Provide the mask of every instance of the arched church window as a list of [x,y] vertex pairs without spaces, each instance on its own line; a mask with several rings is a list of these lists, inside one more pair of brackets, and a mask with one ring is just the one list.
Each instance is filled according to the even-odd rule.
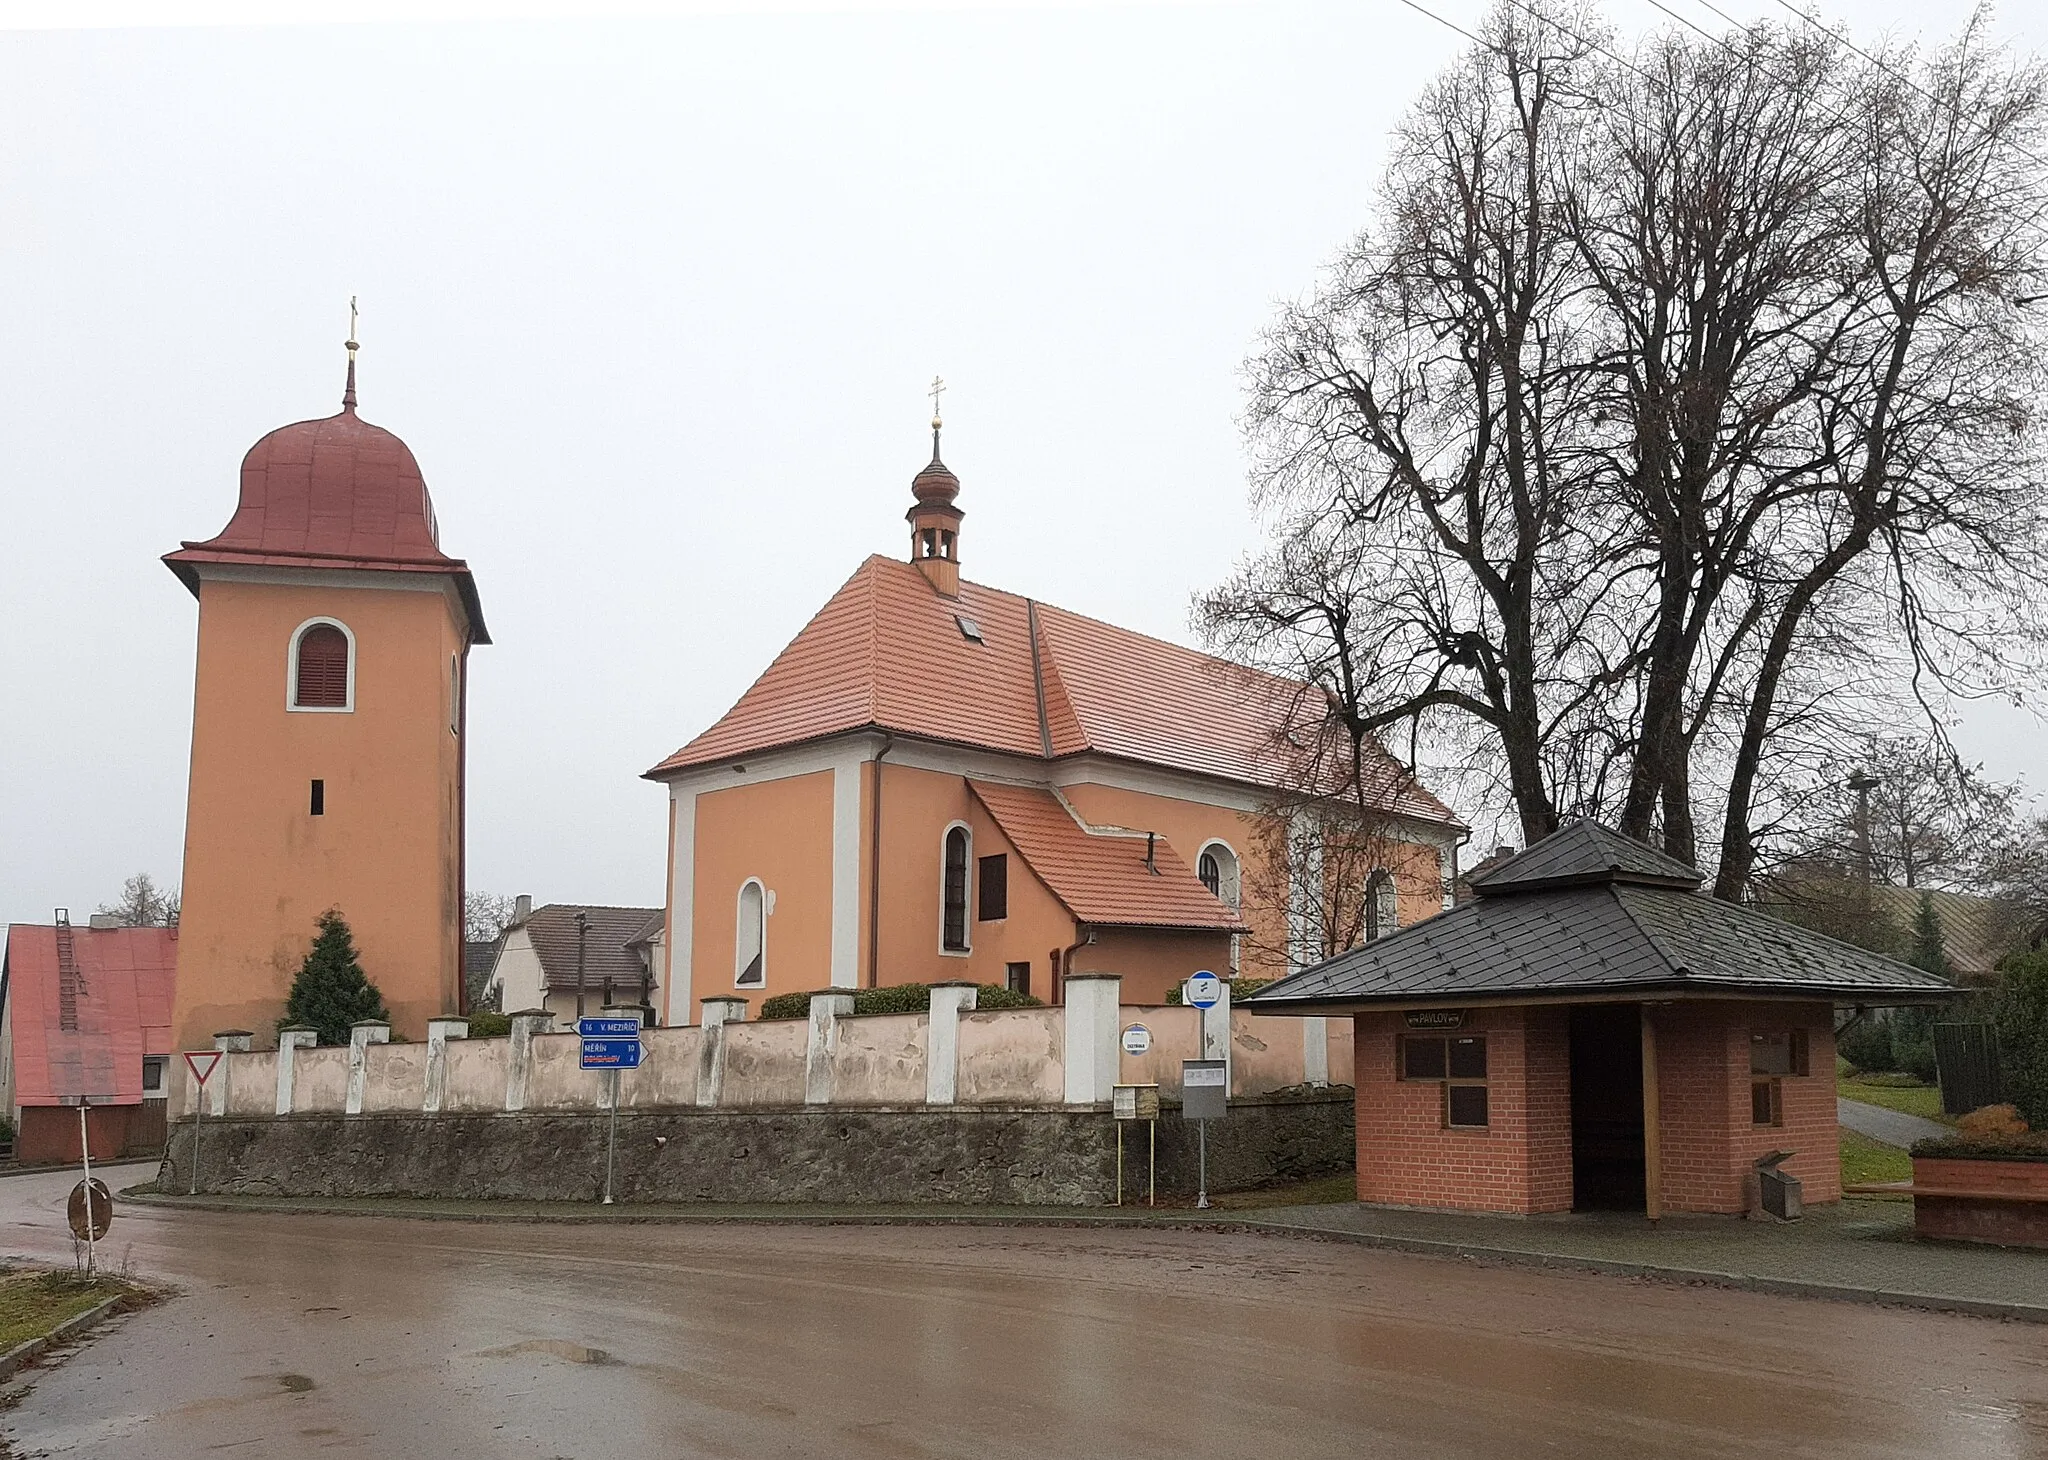
[[1384,869],[1377,869],[1368,879],[1366,890],[1366,941],[1375,941],[1396,931],[1399,927],[1398,892],[1392,873]]
[[750,879],[742,887],[739,894],[735,952],[735,986],[740,987],[762,987],[765,982],[765,926],[766,906],[764,889],[758,880]]
[[968,869],[970,857],[970,833],[967,827],[956,824],[947,830],[944,842],[942,892],[942,950],[949,952],[968,952]]
[[1223,903],[1234,910],[1240,906],[1240,864],[1234,852],[1224,843],[1219,841],[1206,844],[1198,856],[1197,873],[1204,886]]
[[302,627],[294,639],[292,657],[292,707],[298,709],[343,710],[352,709],[352,643],[346,631],[336,623],[319,619]]

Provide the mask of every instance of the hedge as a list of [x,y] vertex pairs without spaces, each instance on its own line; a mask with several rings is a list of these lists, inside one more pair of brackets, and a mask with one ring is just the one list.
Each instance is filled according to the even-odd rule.
[[1973,1138],[1959,1135],[1923,1139],[1912,1146],[1911,1153],[1914,1157],[1935,1158],[2048,1162],[2048,1133],[2032,1132],[2018,1136]]
[[[877,988],[852,990],[855,1015],[928,1012],[932,986],[922,983],[907,983]],[[813,993],[807,991],[776,995],[764,1000],[756,1017],[763,1021],[807,1018]],[[981,984],[977,985],[976,1006],[980,1010],[1044,1006],[1042,1000],[998,985]],[[818,992],[848,992],[843,990],[819,990]]]

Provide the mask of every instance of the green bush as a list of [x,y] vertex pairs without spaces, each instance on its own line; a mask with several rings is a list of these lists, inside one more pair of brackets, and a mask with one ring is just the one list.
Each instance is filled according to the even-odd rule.
[[510,1032],[510,1015],[492,1010],[480,1010],[467,1015],[469,1036],[473,1038],[491,1038],[508,1036]]
[[1867,1014],[1837,1039],[1837,1053],[1859,1072],[1886,1072],[1894,1070],[1891,1028],[1882,1016]]
[[[907,983],[872,989],[854,990],[854,1013],[858,1015],[927,1012],[930,1006],[931,985],[922,983]],[[807,1018],[813,993],[807,991],[777,995],[764,1000],[756,1017],[763,1021]],[[993,984],[977,984],[976,1005],[981,1010],[1043,1006],[1043,1000]]]
[[1993,1017],[1998,1032],[2006,1095],[2031,1126],[2048,1129],[2048,950],[2011,956],[2000,964],[2002,980],[1994,1005]]
[[[1239,977],[1229,980],[1231,1002],[1234,1006],[1278,980],[1269,978]],[[1177,983],[1169,991],[1165,1002],[1170,1005],[1180,1005],[1183,1001],[1183,984]]]
[[1952,1135],[1918,1141],[1910,1150],[1915,1157],[2048,1162],[2048,1132],[2030,1132],[2018,1136],[1972,1138],[1960,1135]]
[[1933,1036],[1936,1011],[1928,1008],[1910,1007],[1894,1011],[1890,1016],[1893,1068],[1931,1084],[1936,1081],[1937,1073]]

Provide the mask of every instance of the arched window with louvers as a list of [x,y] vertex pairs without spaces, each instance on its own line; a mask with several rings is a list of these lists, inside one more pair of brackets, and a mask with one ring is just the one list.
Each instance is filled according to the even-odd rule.
[[288,708],[301,711],[350,712],[353,708],[355,661],[355,646],[352,634],[340,621],[322,618],[307,621],[296,630],[291,641],[288,681]]

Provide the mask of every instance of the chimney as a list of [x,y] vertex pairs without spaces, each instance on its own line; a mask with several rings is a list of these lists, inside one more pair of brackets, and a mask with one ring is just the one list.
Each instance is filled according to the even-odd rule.
[[516,896],[513,920],[515,926],[528,920],[531,916],[533,909],[533,902],[531,894],[521,894]]

